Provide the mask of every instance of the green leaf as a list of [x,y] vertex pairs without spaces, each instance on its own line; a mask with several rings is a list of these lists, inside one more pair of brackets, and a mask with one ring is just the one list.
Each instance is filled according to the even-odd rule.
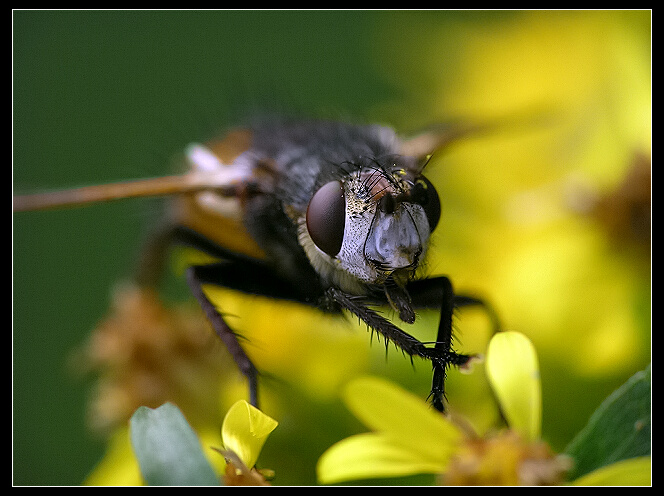
[[587,425],[577,435],[564,451],[574,459],[575,465],[569,475],[571,480],[614,462],[626,459],[650,455],[651,451],[651,371],[650,366],[634,375],[622,386],[609,396],[591,416]]
[[189,486],[194,485],[220,485],[219,480],[203,453],[198,438],[178,408],[174,404],[167,403],[156,409],[144,407],[138,408],[130,420],[131,442],[139,463],[141,472],[147,484],[156,486],[167,485]]

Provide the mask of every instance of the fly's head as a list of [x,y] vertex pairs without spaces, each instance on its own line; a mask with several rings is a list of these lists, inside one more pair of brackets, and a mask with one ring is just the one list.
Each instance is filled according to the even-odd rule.
[[439,198],[432,184],[413,167],[406,167],[411,163],[404,157],[396,157],[382,164],[377,161],[368,166],[358,167],[342,177],[323,184],[314,194],[308,206],[306,216],[300,223],[300,241],[319,275],[344,291],[355,294],[363,294],[369,286],[395,285],[402,288],[413,276],[425,254],[431,233],[437,225],[441,210]]

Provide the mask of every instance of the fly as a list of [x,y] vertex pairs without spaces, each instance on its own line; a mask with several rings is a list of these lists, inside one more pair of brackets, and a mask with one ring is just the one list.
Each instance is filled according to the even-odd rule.
[[[441,200],[432,183],[423,175],[430,154],[459,136],[457,132],[428,132],[410,140],[401,140],[391,128],[374,125],[356,125],[327,121],[268,123],[232,131],[225,138],[204,145],[192,144],[185,153],[189,171],[181,175],[42,194],[14,197],[14,211],[70,206],[137,196],[173,196],[162,226],[145,247],[136,278],[139,287],[157,286],[167,251],[175,244],[187,244],[217,257],[221,262],[188,267],[186,274],[187,283],[219,338],[225,343],[248,382],[250,402],[258,407],[258,370],[246,354],[236,335],[202,290],[203,284],[214,284],[247,293],[291,300],[335,313],[350,312],[406,354],[429,361],[434,369],[430,400],[438,411],[445,411],[445,380],[449,367],[466,365],[472,356],[454,351],[451,326],[455,307],[485,304],[477,298],[455,296],[448,277],[419,278],[418,270],[427,253],[431,233],[436,229],[441,213]],[[433,308],[441,311],[436,340],[432,345],[421,342],[374,310],[379,306],[390,306],[404,323],[414,323],[417,309]]]

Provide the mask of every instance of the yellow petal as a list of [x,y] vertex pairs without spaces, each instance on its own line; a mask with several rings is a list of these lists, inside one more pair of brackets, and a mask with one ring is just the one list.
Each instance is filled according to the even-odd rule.
[[255,464],[259,454],[268,436],[279,423],[242,399],[233,405],[227,413],[222,426],[222,440],[226,450],[234,451],[248,468],[252,468]]
[[[319,482],[325,484],[371,478],[393,477],[423,473],[440,473],[446,468],[446,464],[441,464],[424,456],[417,450],[412,450],[395,443],[388,436],[372,433],[367,433],[349,437],[335,444],[324,453],[318,461],[317,474]],[[451,455],[451,448],[447,452]]]
[[386,380],[375,377],[361,377],[349,383],[344,393],[344,400],[350,410],[366,425],[374,431],[385,433],[401,446],[407,446],[420,453],[423,458],[427,458],[440,465],[448,462],[448,447],[455,447],[462,438],[462,432],[443,415],[435,410],[423,400]]
[[606,466],[589,473],[575,480],[572,485],[593,486],[651,486],[651,457],[647,456],[624,460]]
[[528,440],[535,440],[539,438],[541,426],[541,389],[538,360],[534,346],[526,336],[520,333],[508,331],[496,334],[489,344],[486,367],[488,378],[499,401],[503,412],[511,428]]

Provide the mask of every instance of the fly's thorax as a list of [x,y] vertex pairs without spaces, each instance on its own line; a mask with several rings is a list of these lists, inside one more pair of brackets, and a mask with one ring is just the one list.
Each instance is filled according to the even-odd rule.
[[305,215],[299,219],[299,239],[313,267],[325,281],[349,293],[360,294],[366,292],[368,287],[384,284],[389,278],[403,282],[412,277],[426,251],[432,229],[436,226],[440,213],[440,204],[433,186],[423,178],[415,179],[402,168],[385,169],[381,167],[372,167],[356,171],[338,180],[328,182],[315,192]]

